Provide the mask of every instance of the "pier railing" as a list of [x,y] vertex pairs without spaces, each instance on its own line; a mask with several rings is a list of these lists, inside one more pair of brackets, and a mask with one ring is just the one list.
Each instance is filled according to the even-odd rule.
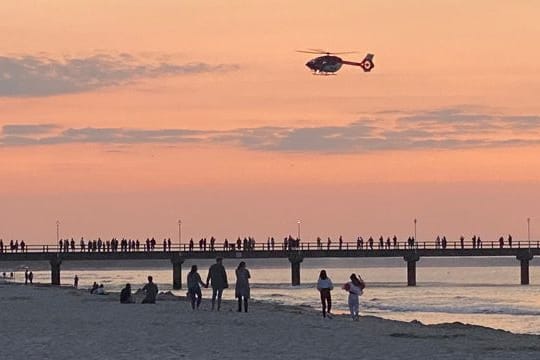
[[531,248],[540,249],[540,241],[522,241],[524,240],[514,241],[510,244],[506,241],[502,244],[498,241],[482,241],[473,245],[471,241],[453,241],[443,244],[436,241],[411,242],[385,241],[381,243],[378,239],[372,243],[368,241],[358,242],[323,242],[275,243],[261,242],[249,245],[233,243],[225,244],[221,243],[203,245],[195,244],[191,247],[189,243],[151,246],[143,244],[121,247],[112,247],[105,244],[98,246],[88,246],[87,244],[83,247],[79,244],[72,246],[61,246],[57,244],[33,244],[15,247],[5,243],[0,249],[0,254],[23,253],[123,253],[136,252],[140,253],[149,252],[177,252],[246,251],[287,251],[308,250],[347,251],[356,250],[369,251],[429,249],[438,250],[467,250],[474,249],[478,250],[487,249],[527,249]]

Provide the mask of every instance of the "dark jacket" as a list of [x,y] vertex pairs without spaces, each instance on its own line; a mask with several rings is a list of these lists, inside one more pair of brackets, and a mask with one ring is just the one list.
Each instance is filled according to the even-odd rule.
[[208,273],[207,282],[210,280],[211,282],[211,287],[215,289],[223,289],[228,288],[227,274],[223,265],[218,263],[214,263],[210,268]]

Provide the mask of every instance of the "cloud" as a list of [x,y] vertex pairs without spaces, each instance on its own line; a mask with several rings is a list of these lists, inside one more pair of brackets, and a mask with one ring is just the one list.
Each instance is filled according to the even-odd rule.
[[405,114],[396,112],[389,118],[366,118],[344,125],[336,126],[271,127],[240,128],[222,131],[183,129],[98,128],[94,127],[64,129],[54,124],[38,124],[4,125],[0,137],[0,147],[50,145],[88,143],[117,145],[156,144],[176,145],[192,143],[228,145],[256,151],[311,153],[361,153],[397,150],[401,151],[414,150],[486,148],[534,145],[540,144],[540,116],[530,115],[495,115],[453,108]]
[[98,54],[86,57],[68,57],[57,59],[42,55],[7,56],[0,56],[0,97],[34,97],[85,92],[105,87],[125,84],[138,79],[229,71],[238,69],[238,65],[224,64],[209,64],[202,62],[196,62],[179,64],[166,59],[153,60],[147,57],[141,58],[128,54],[123,53],[118,55]]

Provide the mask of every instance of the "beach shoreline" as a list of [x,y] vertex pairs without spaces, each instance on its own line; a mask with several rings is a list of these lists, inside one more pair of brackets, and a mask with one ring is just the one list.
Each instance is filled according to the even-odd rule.
[[5,339],[4,359],[72,359],[78,357],[84,359],[265,359],[324,359],[328,358],[347,359],[352,357],[401,359],[410,358],[411,354],[420,359],[449,358],[474,359],[480,358],[499,359],[527,359],[540,357],[540,336],[515,334],[502,330],[458,323],[424,325],[416,321],[408,323],[363,315],[357,323],[345,315],[337,315],[331,320],[324,320],[318,311],[309,307],[279,305],[263,301],[250,301],[250,313],[237,313],[235,301],[224,301],[220,312],[209,311],[210,299],[204,299],[200,311],[193,311],[186,299],[169,293],[161,294],[156,305],[120,304],[117,292],[102,296],[89,294],[88,290],[37,284],[31,285],[0,283],[0,302],[3,308],[0,338]]

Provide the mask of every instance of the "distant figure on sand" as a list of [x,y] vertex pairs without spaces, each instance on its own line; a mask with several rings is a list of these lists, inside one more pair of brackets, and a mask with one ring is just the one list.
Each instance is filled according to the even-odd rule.
[[216,297],[217,297],[217,310],[220,310],[222,294],[224,289],[228,288],[228,284],[226,271],[222,263],[223,258],[218,257],[215,264],[212,265],[209,269],[207,278],[206,283],[207,288],[210,282],[211,283],[212,291],[212,310],[214,310]]
[[248,300],[250,297],[250,284],[249,286],[250,273],[246,267],[246,263],[243,261],[241,261],[238,266],[236,270],[236,279],[237,277],[235,288],[235,296],[238,300],[238,312],[242,312],[242,302],[244,305],[244,311],[248,313]]
[[129,304],[134,303],[134,302],[131,291],[131,286],[128,282],[125,287],[121,290],[120,297],[120,303],[125,304]]
[[90,290],[90,294],[94,294],[95,293],[99,286],[98,286],[97,282],[94,282],[91,289]]
[[97,289],[96,288],[95,294],[100,295],[106,295],[104,287],[103,283],[102,285],[101,283]]
[[157,285],[153,282],[153,278],[152,276],[148,276],[148,282],[142,289],[146,294],[145,298],[142,301],[143,304],[155,304],[157,295],[158,293],[158,289]]
[[321,270],[319,278],[317,284],[317,289],[320,293],[320,297],[322,305],[323,317],[331,318],[331,308],[332,304],[331,299],[331,292],[333,289],[333,284],[331,280],[327,275],[326,270]]
[[197,265],[192,265],[191,270],[187,277],[188,295],[190,299],[192,308],[193,310],[198,309],[201,303],[202,299],[202,294],[200,286],[206,286],[202,280],[197,270],[198,270]]
[[343,287],[343,289],[349,292],[348,303],[352,319],[358,322],[359,318],[359,298],[363,293],[363,289],[365,288],[365,284],[361,277],[353,273],[350,277],[350,282],[346,283]]
[[28,279],[31,285],[33,284],[33,273],[31,270],[28,275]]
[[74,288],[78,288],[79,279],[77,274],[76,276],[75,274],[74,279]]
[[27,285],[29,280],[29,272],[27,268],[25,271],[25,276],[24,274],[25,278],[25,285]]

